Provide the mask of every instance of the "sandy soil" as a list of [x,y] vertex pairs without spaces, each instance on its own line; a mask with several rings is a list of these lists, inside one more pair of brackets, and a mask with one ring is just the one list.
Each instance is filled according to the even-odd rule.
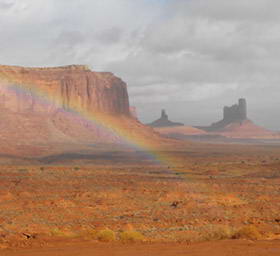
[[[177,166],[164,166],[138,157],[132,154],[127,158],[127,153],[115,152],[83,156],[79,154],[52,156],[45,164],[16,165],[2,165],[0,169],[0,249],[0,255],[79,255],[79,251],[86,255],[137,255],[136,251],[145,255],[238,255],[275,255],[279,255],[280,226],[280,147],[264,145],[255,146],[232,145],[188,144],[185,149],[170,150],[170,154],[183,159]],[[134,231],[142,234],[144,240],[155,245],[122,245],[122,234],[127,231]],[[104,245],[96,234],[109,228],[115,235],[115,241]],[[240,240],[218,241],[230,238],[243,238],[267,241],[246,241]],[[241,231],[245,227],[254,227],[248,232]],[[208,254],[212,251],[221,254]]]
[[119,245],[98,244],[96,245],[78,243],[72,246],[62,245],[46,249],[26,249],[15,251],[3,251],[0,255],[7,256],[78,256],[90,256],[94,255],[103,256],[159,256],[173,256],[177,255],[196,256],[207,256],[211,255],[220,256],[280,256],[280,241],[260,241],[256,242],[250,241],[220,241],[218,242],[208,242],[196,244],[169,244]]

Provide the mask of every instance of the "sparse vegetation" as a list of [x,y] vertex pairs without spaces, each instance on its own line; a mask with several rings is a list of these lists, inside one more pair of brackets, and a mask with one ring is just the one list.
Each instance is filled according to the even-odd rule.
[[258,240],[262,238],[262,236],[260,232],[259,231],[256,226],[252,225],[248,225],[241,228],[233,235],[233,238],[238,239],[245,239]]
[[233,229],[229,226],[223,225],[207,225],[209,226],[205,227],[205,232],[203,232],[202,236],[202,240],[210,241],[217,240],[231,239],[234,233]]
[[99,230],[101,231],[97,232],[96,237],[99,241],[104,242],[111,242],[116,240],[116,236],[115,232],[109,229],[105,229],[103,230]]
[[[34,242],[40,241],[42,233],[49,235],[51,240],[59,238],[81,239],[91,241],[120,242],[118,243],[140,241],[189,242],[211,241],[227,239],[246,239],[279,238],[280,223],[279,218],[280,207],[279,172],[279,161],[266,157],[269,162],[265,165],[259,165],[263,155],[272,153],[261,154],[260,150],[251,149],[248,155],[238,147],[238,152],[227,145],[226,154],[216,147],[215,154],[210,154],[208,149],[203,149],[207,153],[196,153],[195,160],[191,157],[195,154],[185,155],[187,163],[168,170],[159,165],[115,165],[102,166],[98,165],[80,166],[77,162],[72,166],[55,165],[21,166],[6,166],[0,169],[0,178],[1,186],[0,201],[2,206],[0,216],[3,221],[3,226],[8,230],[24,232],[28,234],[39,233]],[[211,180],[208,172],[216,168],[220,170]],[[9,223],[6,216],[10,216],[13,222]],[[245,163],[240,163],[242,159],[246,159]],[[74,167],[79,167],[78,173]],[[24,168],[29,172],[23,173]],[[23,239],[21,234],[18,239]]]
[[145,237],[139,232],[135,231],[131,230],[133,231],[124,231],[120,233],[120,240],[123,242],[136,242],[145,241]]

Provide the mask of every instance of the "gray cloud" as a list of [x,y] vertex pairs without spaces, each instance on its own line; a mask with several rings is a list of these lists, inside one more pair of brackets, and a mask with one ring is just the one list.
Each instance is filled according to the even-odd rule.
[[69,31],[63,30],[59,35],[55,43],[63,45],[71,46],[82,45],[85,40],[85,38],[83,34],[80,31],[76,30]]
[[1,10],[6,10],[12,8],[14,4],[13,2],[0,2],[0,10],[3,9]]
[[240,97],[248,97],[250,117],[263,125],[280,130],[280,124],[277,120],[278,116],[280,89],[279,67],[280,51],[280,17],[278,13],[280,2],[273,0],[238,0],[234,1],[216,0],[172,0],[168,1],[158,0],[105,0],[101,1],[77,0],[0,0],[0,26],[1,32],[0,51],[2,63],[35,66],[61,65],[75,63],[83,63],[89,65],[95,70],[110,70],[127,81],[132,104],[137,106],[141,119],[147,123],[157,116],[160,108],[166,108],[176,120],[192,124],[201,124],[213,121],[219,118],[223,105],[232,104]]
[[101,43],[108,44],[113,44],[118,43],[121,39],[122,34],[122,30],[116,27],[111,27],[111,28],[101,31],[96,35],[97,39],[99,39]]

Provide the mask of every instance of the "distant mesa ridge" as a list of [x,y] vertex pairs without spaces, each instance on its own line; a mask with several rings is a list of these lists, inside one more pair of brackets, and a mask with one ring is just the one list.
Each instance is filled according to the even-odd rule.
[[225,106],[223,110],[223,118],[222,120],[212,124],[211,126],[197,126],[195,127],[206,131],[216,131],[220,130],[224,128],[228,125],[234,123],[242,123],[247,120],[248,120],[247,113],[247,104],[246,99],[242,98],[240,98],[238,102],[238,104],[235,104],[229,107],[230,106]]
[[147,124],[148,125],[152,127],[165,127],[180,126],[184,126],[184,124],[183,123],[173,122],[169,120],[168,115],[167,115],[165,110],[163,109],[161,112],[161,117],[155,121],[151,123]]

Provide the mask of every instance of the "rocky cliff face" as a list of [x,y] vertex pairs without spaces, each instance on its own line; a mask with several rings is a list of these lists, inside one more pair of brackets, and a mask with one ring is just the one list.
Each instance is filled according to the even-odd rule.
[[128,95],[126,85],[122,80],[116,77],[111,73],[103,73],[93,72],[85,66],[72,65],[72,66],[53,68],[27,68],[7,66],[0,66],[0,110],[8,110],[19,113],[30,112],[46,112],[48,113],[55,112],[57,108],[61,107],[65,109],[84,110],[92,112],[102,112],[117,115],[130,115]]
[[[145,148],[155,141],[153,145],[157,145],[165,141],[152,129],[141,124],[131,113],[126,85],[122,80],[116,77],[111,73],[105,73],[93,72],[85,66],[71,66],[52,68],[27,68],[8,66],[0,66],[0,157],[8,155],[35,157],[66,152],[93,151],[93,145],[110,145],[114,144],[118,147],[129,146],[136,144]],[[96,146],[95,150],[101,148]]]

